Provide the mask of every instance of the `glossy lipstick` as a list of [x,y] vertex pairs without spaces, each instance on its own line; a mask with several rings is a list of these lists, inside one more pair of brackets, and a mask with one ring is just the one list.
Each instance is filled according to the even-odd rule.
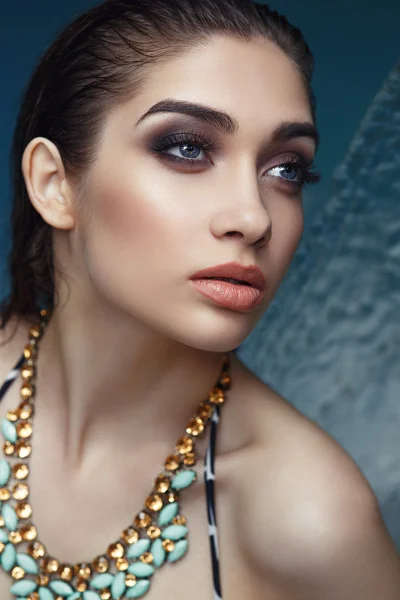
[[190,277],[190,281],[197,291],[217,304],[234,311],[243,312],[248,312],[254,309],[263,301],[266,284],[265,279],[259,268],[255,266],[244,266],[237,263],[227,263],[202,270]]

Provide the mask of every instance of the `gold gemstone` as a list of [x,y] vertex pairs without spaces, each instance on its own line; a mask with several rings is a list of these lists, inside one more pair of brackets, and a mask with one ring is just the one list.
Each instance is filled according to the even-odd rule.
[[38,592],[34,592],[28,596],[27,599],[28,600],[40,600],[39,594]]
[[23,353],[26,360],[27,358],[27,360],[31,358],[33,354],[33,349],[30,343],[25,346]]
[[125,578],[125,583],[128,588],[133,587],[136,585],[136,576],[132,574],[127,574]]
[[186,429],[186,432],[196,437],[203,433],[204,429],[204,423],[202,419],[198,417],[193,417],[189,422]]
[[45,567],[47,572],[50,573],[57,573],[59,570],[60,566],[59,562],[55,559],[49,559],[46,563]]
[[21,438],[26,439],[32,436],[32,426],[29,422],[23,421],[22,421],[18,423],[16,427],[18,436]]
[[189,453],[185,455],[183,460],[184,464],[188,466],[192,466],[195,465],[196,461],[196,457],[194,453],[192,452]]
[[27,478],[29,473],[29,470],[27,465],[22,463],[16,463],[12,469],[13,477],[18,480],[22,480]]
[[76,588],[78,592],[83,592],[87,590],[88,585],[86,581],[84,580],[78,580],[77,585],[76,583]]
[[224,393],[222,389],[216,388],[216,389],[209,393],[209,401],[213,404],[222,404],[224,401]]
[[108,559],[104,556],[100,556],[93,561],[93,567],[95,571],[99,573],[103,573],[107,572],[109,564]]
[[37,535],[37,531],[34,525],[28,525],[21,528],[20,532],[22,536],[25,541],[33,541],[36,539]]
[[91,569],[89,565],[85,563],[83,564],[79,564],[75,565],[75,568],[74,568],[76,576],[80,578],[80,579],[87,580],[90,578],[91,574]]
[[109,546],[107,553],[110,558],[115,559],[122,558],[124,555],[124,548],[121,543],[117,543]]
[[33,378],[34,374],[34,370],[33,366],[28,365],[24,365],[21,370],[21,375],[24,380],[29,380]]
[[16,545],[21,543],[22,541],[22,537],[20,533],[21,532],[16,531],[14,532],[10,532],[9,535],[9,540],[12,544]]
[[5,548],[5,544],[4,543],[0,543],[0,553],[2,553]]
[[170,486],[171,482],[170,478],[160,475],[156,480],[155,485],[156,491],[159,493],[166,493]]
[[202,419],[203,421],[207,421],[211,416],[213,412],[214,408],[213,406],[209,404],[201,403],[199,407],[198,413],[198,417]]
[[20,392],[21,396],[25,401],[33,396],[33,387],[31,383],[25,383],[21,386],[21,390]]
[[125,571],[128,569],[129,565],[129,564],[128,560],[124,557],[122,558],[118,558],[116,561],[116,566],[119,572],[120,571]]
[[139,538],[139,533],[132,527],[130,527],[123,531],[122,536],[121,536],[124,542],[128,544],[132,544],[137,542]]
[[49,310],[47,309],[41,309],[40,311],[40,315],[43,319],[44,318],[48,317],[49,313]]
[[44,545],[40,542],[37,541],[28,545],[28,553],[36,560],[37,560],[44,557],[46,553],[46,550]]
[[154,512],[157,512],[161,510],[163,506],[163,503],[162,499],[159,495],[155,495],[153,496],[149,496],[146,501],[145,506],[150,510]]
[[35,325],[31,327],[30,326],[29,335],[32,338],[38,339],[39,338],[41,333],[41,329],[40,325]]
[[11,410],[7,412],[7,419],[12,422],[16,422],[18,419],[18,413],[15,411]]
[[174,550],[175,546],[174,542],[168,539],[164,540],[163,540],[162,544],[165,551],[170,552],[171,552]]
[[165,467],[167,471],[175,471],[179,468],[180,464],[181,457],[177,455],[171,455],[166,459],[165,463]]
[[14,579],[18,580],[22,579],[25,575],[25,570],[20,567],[17,566],[12,569],[11,575]]
[[111,596],[111,593],[107,590],[105,589],[100,592],[100,600],[110,600]]
[[15,450],[15,446],[11,443],[7,441],[8,442],[5,442],[3,449],[5,454],[8,456],[10,456],[14,454]]
[[4,524],[4,519],[1,515],[0,518],[0,527],[4,527],[5,523]]
[[47,586],[49,582],[50,579],[48,575],[44,574],[39,574],[36,578],[36,583],[41,586]]
[[60,577],[63,581],[67,581],[68,582],[72,580],[74,576],[73,570],[71,566],[65,565],[61,565],[59,571]]
[[6,488],[1,488],[0,491],[0,501],[7,501],[10,497],[10,491]]
[[168,498],[167,498],[169,503],[174,503],[178,501],[179,499],[179,497],[177,493],[175,492],[171,492],[168,494]]
[[231,379],[229,375],[225,374],[223,374],[219,382],[221,386],[224,390],[228,390],[230,387],[231,383]]
[[150,539],[155,539],[159,537],[160,537],[161,533],[160,527],[152,526],[147,530],[147,534]]
[[186,525],[186,519],[184,516],[178,515],[177,516],[173,518],[172,523],[175,525]]
[[27,485],[23,483],[19,483],[14,486],[13,491],[13,495],[14,499],[19,500],[24,500],[28,497],[29,493],[29,489]]
[[21,502],[15,507],[16,512],[19,518],[23,519],[27,519],[31,517],[32,513],[32,508],[30,504]]
[[134,523],[137,528],[141,529],[146,528],[150,526],[152,522],[152,520],[151,516],[147,513],[143,511],[142,510],[135,518]]
[[152,563],[154,559],[152,554],[149,552],[145,552],[144,554],[140,556],[140,559],[143,563],[147,564],[151,564]]
[[25,402],[20,405],[19,411],[19,415],[20,419],[26,420],[30,418],[31,417],[33,413],[33,409],[31,405],[29,403]]
[[23,441],[18,441],[16,445],[16,451],[19,458],[24,459],[28,458],[30,455],[32,450],[31,445]]
[[178,441],[176,445],[176,450],[181,454],[186,454],[190,452],[192,452],[194,444],[192,439],[188,436],[184,436],[179,440]]

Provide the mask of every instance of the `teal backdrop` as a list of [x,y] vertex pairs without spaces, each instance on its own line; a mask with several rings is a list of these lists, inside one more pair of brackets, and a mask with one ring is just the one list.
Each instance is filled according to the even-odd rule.
[[[306,230],[292,267],[276,299],[255,331],[240,349],[243,360],[263,379],[271,384],[291,402],[337,439],[356,461],[374,488],[390,532],[400,551],[400,369],[399,353],[400,331],[399,307],[400,291],[400,70],[397,62],[400,56],[400,2],[396,0],[367,1],[277,0],[272,4],[303,30],[316,58],[314,86],[318,103],[318,123],[322,141],[317,163],[323,175],[322,183],[305,196]],[[0,27],[1,72],[0,127],[2,138],[0,149],[0,297],[7,293],[6,257],[9,247],[9,216],[10,206],[8,159],[11,137],[22,89],[41,52],[67,20],[96,3],[83,0],[55,4],[49,0],[4,2]]]

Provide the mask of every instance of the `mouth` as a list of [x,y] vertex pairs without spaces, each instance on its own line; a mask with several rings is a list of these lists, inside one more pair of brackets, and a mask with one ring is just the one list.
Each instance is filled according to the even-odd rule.
[[193,280],[203,279],[224,281],[232,284],[253,287],[261,291],[265,291],[266,283],[265,278],[260,269],[254,265],[248,266],[241,265],[237,263],[227,263],[222,265],[218,265],[213,267],[201,270],[189,278]]
[[244,266],[237,263],[230,263],[201,270],[189,278],[197,291],[213,303],[236,312],[249,312],[259,306],[263,300],[266,283],[265,279],[260,269],[255,266]]

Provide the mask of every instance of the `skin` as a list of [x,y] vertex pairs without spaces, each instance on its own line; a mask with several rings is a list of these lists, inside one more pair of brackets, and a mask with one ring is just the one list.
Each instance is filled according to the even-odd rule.
[[[109,112],[100,140],[97,157],[81,188],[67,178],[57,147],[41,137],[32,141],[24,153],[23,170],[31,203],[54,229],[54,258],[69,284],[57,277],[56,287],[61,300],[41,343],[38,362],[37,397],[30,479],[35,522],[50,554],[71,562],[85,561],[102,553],[141,508],[166,455],[170,454],[189,417],[214,384],[224,353],[237,347],[252,330],[281,283],[304,229],[300,187],[283,180],[279,165],[303,155],[312,162],[316,143],[308,136],[273,142],[274,131],[284,122],[313,123],[303,80],[290,60],[268,40],[240,41],[217,35],[206,43],[155,68],[137,97]],[[217,451],[217,505],[224,598],[254,600],[345,600],[395,600],[400,590],[399,564],[394,546],[381,520],[375,496],[353,461],[333,440],[249,372],[233,355],[232,360],[232,388],[222,412]],[[182,501],[182,512],[190,521],[191,551],[182,562],[155,575],[151,598],[212,598],[212,589],[203,482],[201,475]],[[263,305],[246,314],[221,308],[197,293],[187,279],[197,270],[231,261],[260,266],[268,285]],[[193,130],[216,139],[218,149],[205,155],[199,165],[189,167],[149,152],[149,143],[157,134]],[[157,113],[140,120],[151,107],[166,99],[199,103],[227,113],[239,126],[230,135],[182,114]],[[26,341],[26,323],[21,323],[12,341],[0,351],[0,376],[7,374]],[[18,403],[18,385],[10,390],[1,414]],[[8,598],[9,578],[0,572],[0,597]],[[198,443],[199,473],[206,446],[205,438]],[[176,147],[168,153],[182,156]]]

